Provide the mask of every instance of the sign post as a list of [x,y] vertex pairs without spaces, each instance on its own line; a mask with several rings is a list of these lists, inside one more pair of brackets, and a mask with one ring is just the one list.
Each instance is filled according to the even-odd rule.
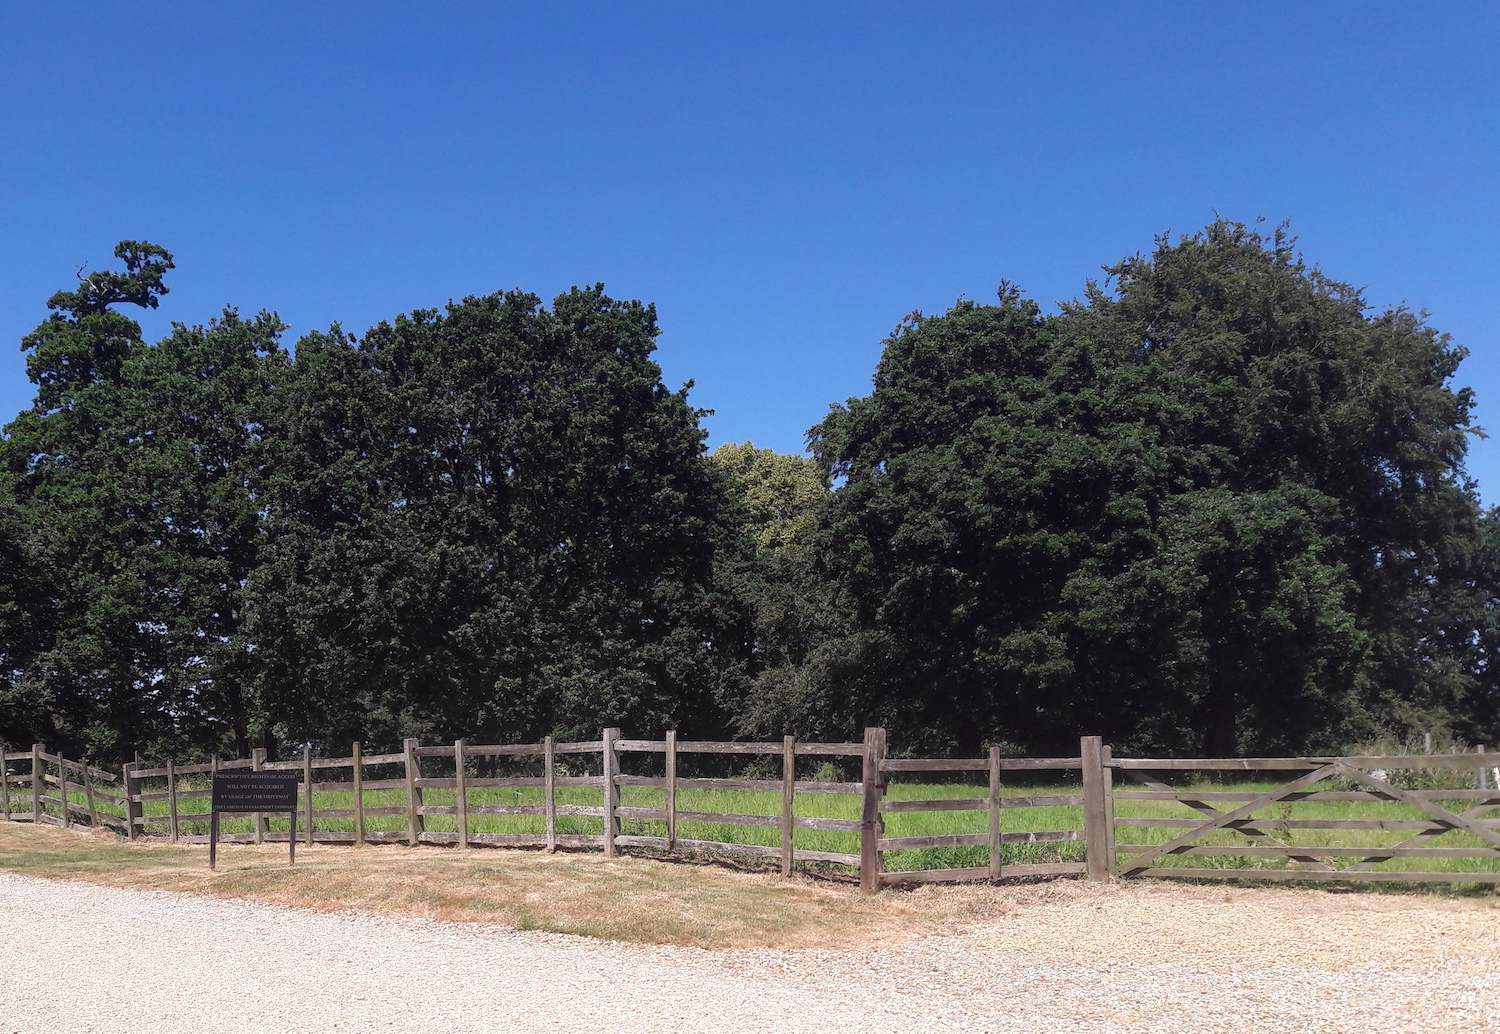
[[240,771],[218,771],[213,774],[210,819],[209,861],[211,870],[216,868],[219,813],[287,811],[290,817],[288,840],[290,865],[295,863],[298,772]]

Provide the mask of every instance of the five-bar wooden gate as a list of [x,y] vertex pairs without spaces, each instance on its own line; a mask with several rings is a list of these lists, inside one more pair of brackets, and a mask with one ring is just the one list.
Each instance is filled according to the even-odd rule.
[[[1484,777],[1477,778],[1478,788],[1407,789],[1396,774],[1404,770],[1490,770],[1500,761],[1500,754],[1469,754],[1339,757],[1198,759],[1113,759],[1105,762],[1109,770],[1130,778],[1143,789],[1111,789],[1110,838],[1123,829],[1165,828],[1182,830],[1159,843],[1115,843],[1110,853],[1112,875],[1139,876],[1294,880],[1500,882],[1500,821],[1491,814],[1500,806],[1500,790],[1483,787]],[[1270,789],[1176,787],[1167,781],[1195,771],[1299,772],[1303,773]],[[1292,817],[1292,806],[1306,802],[1404,805],[1403,816],[1346,818],[1320,814]],[[1399,832],[1409,834],[1394,844],[1378,845],[1290,842],[1325,830]],[[1490,863],[1492,867],[1435,871],[1376,869],[1379,864],[1398,858],[1467,859]],[[1177,802],[1196,814],[1179,817],[1121,816],[1112,805],[1122,801]],[[1238,859],[1267,859],[1279,867],[1170,864],[1187,856]],[[1276,807],[1285,814],[1269,816],[1264,813]],[[1447,837],[1441,847],[1432,842]]]

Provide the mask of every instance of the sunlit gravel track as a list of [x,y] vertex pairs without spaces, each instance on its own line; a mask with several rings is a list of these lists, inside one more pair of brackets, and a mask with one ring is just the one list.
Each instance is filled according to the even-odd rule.
[[[0,1034],[403,1031],[809,1032],[1025,1031],[1029,1032],[1482,1031],[1500,1028],[1499,911],[1385,908],[1299,917],[1283,897],[1273,910],[1204,896],[1068,891],[1055,903],[957,934],[840,950],[711,950],[617,944],[576,937],[348,914],[325,914],[273,906],[0,874],[6,964]],[[1301,928],[1326,930],[1331,945],[1388,929],[1387,942],[1372,949],[1355,940],[1340,959],[1321,944],[1297,947]],[[1205,938],[1239,926],[1244,934],[1214,954]],[[1284,913],[1288,952],[1276,952],[1278,909]],[[1199,929],[1183,923],[1195,913],[1205,920]],[[1427,940],[1441,950],[1423,955]]]

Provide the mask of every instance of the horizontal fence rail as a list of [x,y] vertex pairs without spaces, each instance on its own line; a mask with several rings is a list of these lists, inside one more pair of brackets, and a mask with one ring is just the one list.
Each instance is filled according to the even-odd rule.
[[[408,738],[399,751],[368,754],[355,742],[347,756],[269,759],[262,749],[243,759],[125,765],[119,774],[45,750],[0,750],[0,813],[6,821],[111,829],[132,839],[149,836],[180,843],[206,843],[213,775],[236,770],[296,772],[299,791],[296,835],[306,843],[591,848],[610,856],[628,848],[773,860],[784,875],[807,863],[848,867],[868,893],[891,884],[974,881],[1065,875],[1281,880],[1500,882],[1500,753],[1192,759],[1116,758],[1098,737],[1083,737],[1077,757],[1009,758],[993,747],[982,758],[887,758],[885,729],[871,728],[860,742],[754,742],[624,738],[615,728],[590,741],[429,745]],[[293,836],[284,813],[228,818],[222,841],[264,844]],[[698,774],[723,758],[740,777]],[[859,765],[858,781],[836,768],[839,763]]]
[[991,748],[987,757],[961,759],[881,759],[878,766],[880,773],[983,773],[989,778],[986,796],[895,800],[881,799],[878,808],[880,815],[949,812],[984,812],[988,819],[988,832],[888,837],[879,837],[878,852],[932,848],[975,847],[987,850],[987,863],[983,866],[880,871],[878,878],[879,885],[918,882],[951,882],[1084,873],[1086,862],[1061,862],[1004,864],[1004,845],[1071,842],[1085,840],[1084,829],[1003,831],[1004,812],[1011,809],[1082,806],[1083,794],[1022,795],[1004,794],[1002,783],[1004,771],[1038,772],[1048,770],[1077,771],[1082,765],[1082,757],[1013,759],[1000,757],[999,748]]

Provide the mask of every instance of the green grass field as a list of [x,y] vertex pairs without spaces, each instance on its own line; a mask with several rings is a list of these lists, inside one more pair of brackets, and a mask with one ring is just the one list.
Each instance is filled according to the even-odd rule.
[[[1421,810],[1400,803],[1305,801],[1270,805],[1255,815],[1265,819],[1425,819]],[[989,819],[984,810],[887,814],[886,837],[986,833]],[[780,793],[715,790],[678,790],[679,811],[778,815],[781,805]],[[1273,829],[1275,837],[1294,846],[1390,847],[1413,835],[1416,830]],[[989,861],[986,847],[944,847],[886,852],[886,871],[981,866]],[[778,828],[679,821],[677,834],[680,839],[777,846],[780,836]],[[1001,828],[1007,832],[1081,829],[1082,807],[1005,808]],[[1304,867],[1281,858],[1232,852],[1224,855],[1175,855],[1158,864],[1181,868],[1282,869]],[[1500,872],[1500,859],[1451,857],[1405,858],[1386,860],[1376,868],[1389,871]],[[1004,865],[1084,860],[1083,842],[1006,844]],[[857,795],[799,793],[795,812],[802,816],[854,819],[860,814]],[[892,782],[887,798],[897,800],[986,796],[986,788],[977,785]],[[543,833],[541,815],[470,815],[471,833]],[[857,854],[859,837],[855,833],[796,830],[795,843],[800,849]],[[1192,818],[1197,814],[1178,801],[1116,801],[1117,817]],[[470,788],[469,804],[542,804],[541,788]],[[1181,829],[1116,827],[1118,844],[1156,844],[1178,835]],[[621,788],[621,804],[634,808],[661,808],[665,802],[663,790],[628,785]],[[601,806],[603,794],[595,787],[559,787],[556,800],[560,805]],[[599,834],[599,818],[559,815],[556,824],[560,834]],[[1419,845],[1447,849],[1481,847],[1484,842],[1468,833],[1448,832]],[[1007,796],[1078,793],[1077,784],[1006,785]],[[406,799],[402,790],[374,790],[365,792],[366,808],[403,807]],[[1193,842],[1205,846],[1248,846],[1256,843],[1237,833],[1218,831]],[[664,822],[624,818],[622,833],[665,836]],[[1201,784],[1191,788],[1215,791],[1267,791],[1280,784],[1261,782]],[[319,792],[314,799],[318,809],[353,808],[352,792]],[[404,831],[404,815],[367,816],[367,831]],[[436,832],[457,830],[454,816],[431,815],[426,818],[426,829]],[[353,818],[318,818],[318,830],[353,831]],[[425,804],[453,805],[455,791],[428,789]],[[248,832],[249,818],[225,817],[221,821],[222,832]],[[207,809],[207,800],[185,800],[179,810],[184,814]],[[207,833],[207,822],[182,822],[182,834]],[[166,815],[165,801],[146,803],[147,815]],[[1473,806],[1474,801],[1441,801],[1457,813]],[[272,818],[272,830],[285,831],[286,817]],[[1237,803],[1220,801],[1216,805],[1228,811]],[[1333,859],[1336,867],[1356,859]],[[151,832],[164,835],[166,827],[158,825]]]
[[[678,811],[780,815],[780,792],[680,789],[677,794]],[[887,814],[887,837],[987,832],[989,819],[984,811]],[[887,870],[959,867],[987,864],[989,851],[981,846],[886,852]],[[777,828],[678,821],[678,839],[779,846],[781,833]],[[1007,832],[1082,829],[1082,807],[1008,809],[1001,824]],[[861,801],[857,795],[798,793],[794,810],[798,816],[859,819]],[[1084,860],[1082,842],[1006,845],[1006,864]],[[542,815],[469,815],[470,833],[544,833]],[[985,797],[988,788],[958,784],[891,784],[887,795],[893,799]],[[858,834],[798,829],[793,840],[798,849],[858,854]],[[469,805],[542,805],[542,788],[469,788]],[[664,790],[626,785],[620,789],[622,806],[660,809],[665,803]],[[602,807],[602,791],[594,787],[558,787],[555,794],[558,805]],[[556,820],[558,834],[601,834],[602,822],[596,817],[559,815]],[[366,808],[405,807],[403,790],[368,790],[363,794]],[[665,836],[665,823],[657,820],[621,819],[622,834]],[[353,793],[347,792],[316,792],[316,809],[352,809]],[[402,814],[366,817],[366,831],[405,831],[407,822]],[[1007,787],[1007,794],[1078,793],[1077,785]],[[428,815],[424,827],[431,832],[453,832],[458,827],[454,815]],[[426,789],[423,803],[435,806],[454,805],[457,796],[454,790]],[[355,821],[351,818],[317,818],[317,830],[352,832]],[[222,833],[250,831],[250,819],[223,815],[220,822]],[[182,815],[207,809],[207,800],[184,799],[178,810]],[[180,822],[183,835],[207,833],[207,822]],[[168,810],[163,800],[144,804],[146,816],[165,816]],[[272,831],[286,831],[287,819],[283,816],[270,818]],[[153,835],[165,833],[165,825],[152,825]],[[146,785],[146,792],[160,792],[165,786]]]

